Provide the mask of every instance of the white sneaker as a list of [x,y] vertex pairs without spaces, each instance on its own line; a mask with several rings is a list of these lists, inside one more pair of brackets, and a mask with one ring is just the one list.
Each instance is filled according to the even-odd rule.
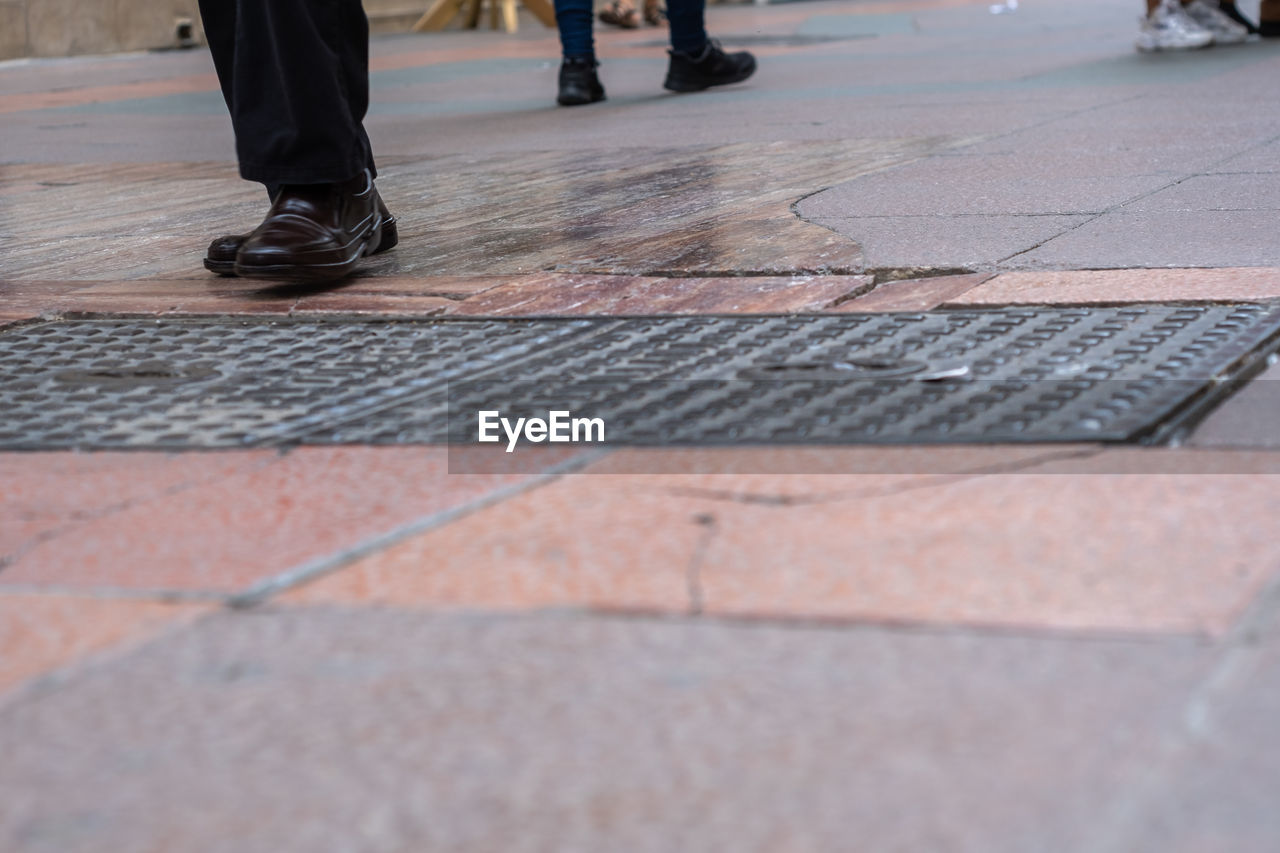
[[1247,28],[1233,20],[1220,9],[1216,3],[1211,3],[1206,0],[1195,0],[1183,7],[1189,17],[1212,34],[1214,43],[1220,45],[1239,44],[1247,40],[1249,35]]
[[1143,19],[1135,46],[1139,52],[1151,52],[1169,50],[1186,50],[1206,47],[1213,43],[1214,35],[1194,20],[1177,0],[1162,0],[1161,4],[1147,17]]

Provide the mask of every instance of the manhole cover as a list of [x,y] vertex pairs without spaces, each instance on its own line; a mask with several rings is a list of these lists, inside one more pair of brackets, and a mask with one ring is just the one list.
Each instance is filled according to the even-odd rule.
[[1215,402],[1235,378],[1257,367],[1280,332],[1280,308],[1260,305],[1009,309],[902,314],[783,317],[695,317],[363,322],[184,320],[74,320],[13,328],[0,337],[0,448],[244,447],[299,443],[434,443],[447,439],[474,442],[479,411],[532,416],[559,409],[605,420],[609,443],[642,445],[1099,441],[1151,440],[1173,420]]

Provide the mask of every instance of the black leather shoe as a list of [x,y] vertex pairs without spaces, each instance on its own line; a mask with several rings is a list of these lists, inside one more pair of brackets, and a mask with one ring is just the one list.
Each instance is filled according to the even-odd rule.
[[557,103],[564,106],[583,105],[603,100],[606,96],[603,87],[598,78],[596,71],[598,64],[593,58],[572,57],[563,59],[559,74],[559,87]]
[[664,87],[669,90],[679,92],[700,91],[710,87],[741,82],[749,78],[756,69],[756,61],[751,53],[743,51],[726,55],[717,41],[710,39],[699,57],[669,50],[670,59],[669,68]]
[[[237,235],[224,235],[213,240],[209,246],[203,262],[205,268],[219,275],[231,277],[236,275],[235,268],[236,257],[241,247],[250,235],[246,233]],[[377,197],[378,210],[383,219],[379,242],[369,250],[368,255],[377,254],[395,247],[398,242],[398,231],[395,217],[392,216],[382,199]]]
[[282,186],[265,219],[244,241],[237,253],[234,271],[240,277],[300,281],[326,281],[340,279],[353,272],[360,259],[381,242],[382,217],[377,203],[378,197],[368,170],[350,181],[340,184]]

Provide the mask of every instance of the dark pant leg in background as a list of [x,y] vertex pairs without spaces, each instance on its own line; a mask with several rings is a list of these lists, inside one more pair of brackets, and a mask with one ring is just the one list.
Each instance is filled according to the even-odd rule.
[[667,16],[669,24],[672,50],[696,56],[701,54],[707,43],[707,34],[705,28],[705,12],[706,0],[667,0]]
[[200,0],[200,9],[222,90],[232,117],[241,177],[269,185],[331,183],[349,180],[366,168],[373,169],[372,153],[362,122],[368,107],[368,24],[360,0]]
[[562,56],[566,58],[594,58],[593,31],[593,7],[592,0],[555,0],[554,5],[562,49]]

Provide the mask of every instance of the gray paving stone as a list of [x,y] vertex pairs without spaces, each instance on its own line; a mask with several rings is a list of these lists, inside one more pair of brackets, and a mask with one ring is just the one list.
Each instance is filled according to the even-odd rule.
[[1169,763],[1158,765],[1143,807],[1133,807],[1115,835],[1098,839],[1112,849],[1156,853],[1179,851],[1202,853],[1271,853],[1280,848],[1280,809],[1276,809],[1276,791],[1280,789],[1280,730],[1275,723],[1280,717],[1280,610],[1274,602],[1263,620],[1219,666],[1203,701],[1191,704],[1188,715],[1189,737],[1175,749]]
[[1280,171],[1280,142],[1268,142],[1250,148],[1218,164],[1209,171],[1214,172],[1246,172],[1251,173]]
[[921,267],[979,269],[990,267],[995,261],[1015,256],[1089,221],[1089,216],[978,216],[926,216],[817,219],[813,221],[854,240],[861,246],[866,268]]
[[1213,651],[1199,642],[1178,638],[1118,640],[737,625],[564,616],[437,615],[369,609],[218,614],[133,654],[28,690],[0,712],[0,848],[9,851],[203,851],[844,850],[1052,851],[1078,849],[1151,763]]
[[947,215],[959,214],[1020,215],[1099,213],[1171,183],[1169,175],[1092,175],[1073,169],[1070,181],[1051,173],[1043,162],[1021,157],[995,155],[982,157],[933,157],[875,174],[860,177],[805,199],[796,207],[802,216],[811,219],[875,216]]
[[1272,266],[1280,265],[1280,242],[1276,238],[1275,217],[1251,211],[1154,211],[1150,212],[1112,212],[1096,218],[1081,227],[1057,237],[1028,253],[1011,260],[1008,267],[1022,269],[1042,269]]
[[1270,368],[1238,392],[1201,423],[1188,440],[1188,444],[1200,447],[1230,447],[1280,449],[1280,364]]
[[1245,211],[1249,210],[1268,211],[1280,210],[1280,172],[1255,174],[1222,174],[1193,176],[1172,186],[1126,204],[1124,211]]

